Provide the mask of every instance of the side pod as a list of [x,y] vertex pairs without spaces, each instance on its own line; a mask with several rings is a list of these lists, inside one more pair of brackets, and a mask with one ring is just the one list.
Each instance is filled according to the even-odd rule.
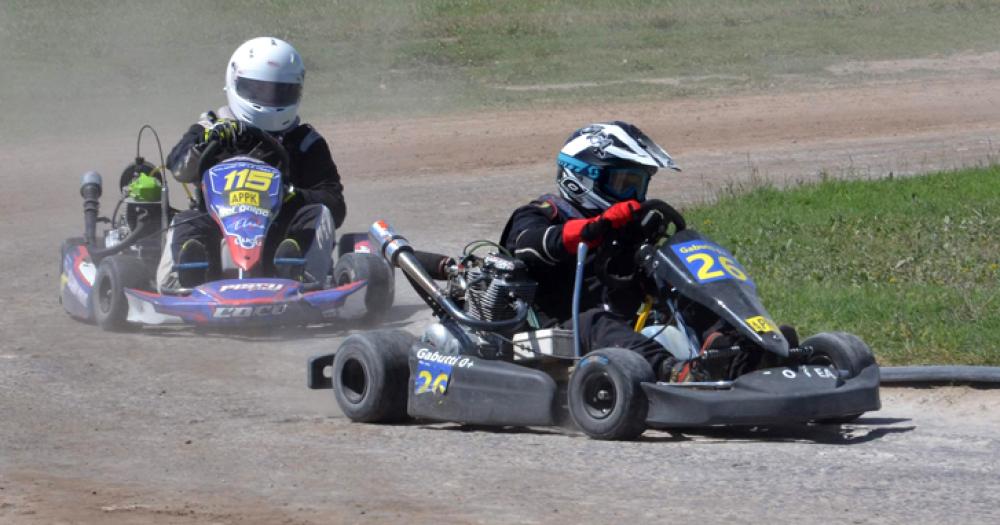
[[555,424],[555,412],[556,382],[543,372],[508,362],[482,359],[470,356],[443,354],[419,343],[411,351],[409,361],[410,374],[407,412],[412,417],[472,424],[507,426],[547,426]]

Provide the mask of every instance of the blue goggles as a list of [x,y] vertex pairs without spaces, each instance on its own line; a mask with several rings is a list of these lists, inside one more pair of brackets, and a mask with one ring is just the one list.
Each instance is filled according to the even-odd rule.
[[607,168],[599,179],[598,184],[601,190],[610,195],[622,200],[633,199],[644,201],[649,182],[654,171],[641,168],[631,168]]

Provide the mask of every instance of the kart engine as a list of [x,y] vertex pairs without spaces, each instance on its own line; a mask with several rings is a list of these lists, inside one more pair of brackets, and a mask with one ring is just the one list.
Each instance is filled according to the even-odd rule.
[[489,254],[483,258],[480,266],[467,267],[465,274],[465,310],[472,316],[479,320],[490,321],[509,319],[516,315],[512,302],[514,298],[519,298],[530,304],[537,288],[537,283],[528,277],[525,264],[520,260],[496,254]]
[[134,244],[133,250],[149,261],[159,261],[160,239],[153,234],[159,224],[162,211],[162,175],[157,175],[157,168],[138,157],[135,162],[126,166],[121,175],[119,182],[121,198],[111,218],[111,228],[105,232],[105,247],[114,247],[131,235],[144,236]]
[[[460,262],[448,256],[413,250],[408,241],[384,221],[375,221],[368,232],[373,245],[384,258],[401,269],[422,299],[431,307],[439,321],[428,326],[420,340],[434,349],[447,355],[476,354],[487,359],[513,358],[511,336],[526,324],[537,327],[537,322],[530,309],[538,284],[529,278],[525,264],[513,257],[492,253],[482,257],[474,254],[477,248],[489,245],[503,251],[499,245],[489,241],[475,241],[467,245]],[[448,282],[443,291],[434,280]]]
[[[460,265],[452,265],[448,281],[448,295],[461,304],[464,311],[470,316],[478,320],[495,322],[515,318],[514,299],[520,299],[531,304],[538,284],[528,277],[525,264],[514,258],[496,254],[490,254],[483,257],[467,256]],[[509,333],[486,332],[462,327],[469,343],[475,348],[479,356],[488,359],[513,358],[512,346],[509,338],[514,330]],[[433,323],[426,331],[423,339],[438,349],[450,353],[459,353],[465,344],[461,343],[441,323]]]

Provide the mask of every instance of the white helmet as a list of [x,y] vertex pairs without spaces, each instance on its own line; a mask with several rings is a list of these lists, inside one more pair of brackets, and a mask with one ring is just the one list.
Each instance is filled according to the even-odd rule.
[[226,74],[226,90],[229,108],[239,120],[267,131],[283,132],[297,123],[297,115],[305,72],[300,56],[293,46],[280,39],[269,37],[258,37],[250,40],[239,46],[230,59]]

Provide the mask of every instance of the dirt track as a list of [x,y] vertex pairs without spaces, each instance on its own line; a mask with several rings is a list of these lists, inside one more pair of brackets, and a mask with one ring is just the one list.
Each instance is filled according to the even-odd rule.
[[[966,389],[884,390],[884,408],[853,426],[648,434],[638,443],[600,443],[564,430],[499,432],[444,425],[369,426],[348,424],[327,393],[304,389],[305,357],[338,344],[347,331],[334,327],[252,339],[203,336],[180,330],[111,336],[65,317],[56,301],[58,244],[81,229],[77,175],[96,166],[111,181],[131,155],[133,136],[108,133],[79,141],[40,136],[0,149],[2,172],[0,261],[4,307],[0,355],[0,523],[181,523],[444,522],[777,521],[884,523],[994,522],[1000,519],[1000,394]],[[635,121],[667,147],[686,171],[654,180],[652,192],[682,205],[707,198],[725,186],[757,175],[784,184],[826,172],[836,176],[881,176],[985,162],[1000,141],[1000,77],[977,70],[911,80],[877,80],[855,87],[816,87],[803,91],[601,108],[597,111],[542,111],[351,123],[317,123],[331,138],[348,187],[348,229],[363,229],[373,218],[385,217],[420,246],[439,251],[456,250],[469,239],[495,236],[513,206],[551,188],[553,153],[570,130],[590,120],[620,118]],[[391,324],[416,332],[428,315],[401,283]],[[159,130],[167,143],[183,130],[181,119]]]

